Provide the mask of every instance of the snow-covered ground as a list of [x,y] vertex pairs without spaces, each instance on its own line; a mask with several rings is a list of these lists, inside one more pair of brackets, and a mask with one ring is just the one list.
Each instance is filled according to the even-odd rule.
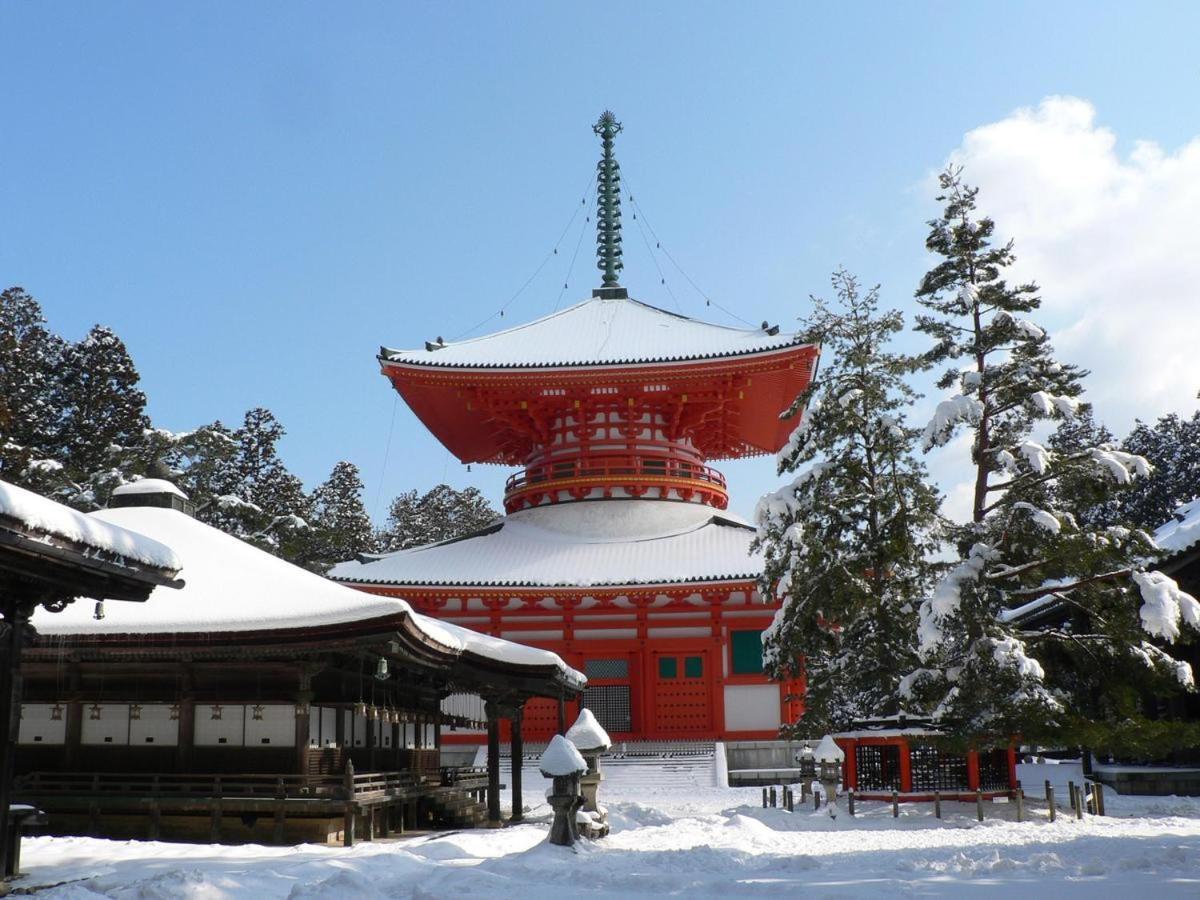
[[[602,792],[614,830],[609,838],[572,849],[546,845],[548,807],[542,802],[531,809],[529,823],[500,830],[474,830],[359,845],[351,849],[310,845],[291,848],[117,842],[83,838],[36,838],[24,843],[22,886],[60,884],[38,895],[57,900],[207,898],[535,898],[754,895],[791,896],[807,890],[818,897],[1019,895],[1024,898],[1059,897],[1200,896],[1200,798],[1125,798],[1106,792],[1109,816],[1077,822],[1063,813],[1053,825],[1046,820],[1044,803],[1029,804],[1034,821],[1015,823],[1015,805],[990,805],[985,823],[975,822],[973,805],[946,804],[946,819],[936,820],[929,805],[902,807],[899,821],[884,804],[859,804],[857,817],[762,808],[758,789],[699,788],[688,796],[642,784],[636,797]],[[1020,775],[1032,794],[1040,794],[1043,778],[1051,778],[1063,798],[1068,778],[1080,781],[1078,765],[1023,766]],[[527,804],[542,796],[540,779],[532,772],[526,787]]]

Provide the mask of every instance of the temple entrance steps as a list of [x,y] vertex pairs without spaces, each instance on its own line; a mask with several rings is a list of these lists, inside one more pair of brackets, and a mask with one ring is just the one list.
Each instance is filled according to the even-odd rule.
[[[716,744],[711,741],[639,741],[617,743],[602,759],[606,791],[617,791],[623,796],[634,796],[647,791],[686,791],[712,788],[718,784]],[[545,744],[525,744],[523,765],[528,797],[536,794],[530,790],[530,779],[539,777],[537,766]],[[511,783],[512,760],[504,746],[500,763],[502,781]],[[486,747],[480,747],[475,760],[476,765],[486,765]]]
[[427,801],[433,822],[440,828],[468,828],[477,827],[485,823],[487,818],[487,806],[465,791],[444,791],[431,795]]

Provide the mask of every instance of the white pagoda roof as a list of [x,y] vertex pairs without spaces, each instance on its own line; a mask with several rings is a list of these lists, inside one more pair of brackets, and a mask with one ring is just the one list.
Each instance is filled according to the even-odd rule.
[[564,310],[504,331],[463,341],[428,345],[432,349],[402,350],[381,349],[381,361],[433,367],[466,368],[518,368],[606,364],[610,365],[681,361],[746,355],[799,345],[798,335],[773,329],[747,329],[716,325],[672,313],[629,298],[591,298]]
[[1173,554],[1185,550],[1200,541],[1200,497],[1180,506],[1175,512],[1172,518],[1153,532],[1153,540],[1163,550]]
[[662,500],[620,500],[615,499],[564,503],[518,511],[474,535],[338,564],[328,573],[331,578],[348,583],[412,586],[535,586],[579,587],[754,580],[763,572],[763,558],[750,550],[756,531],[741,518],[702,505]]
[[415,613],[403,599],[376,596],[339,585],[170,508],[137,506],[102,510],[83,517],[97,526],[117,531],[127,529],[148,535],[169,545],[178,556],[186,586],[177,590],[155,588],[145,603],[106,603],[104,618],[95,619],[93,602],[76,602],[57,614],[38,609],[32,618],[38,633],[48,636],[221,633],[296,629],[362,622],[407,614],[425,635],[451,652],[469,652],[498,662],[536,666],[557,666],[571,682],[582,684],[586,679],[565,664],[557,654],[481,634]]

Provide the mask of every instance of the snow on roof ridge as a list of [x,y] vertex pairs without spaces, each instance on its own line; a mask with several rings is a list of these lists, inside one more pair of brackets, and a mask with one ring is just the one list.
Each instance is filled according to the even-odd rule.
[[[497,332],[419,349],[381,348],[381,361],[423,366],[449,368],[532,368],[599,364],[612,365],[680,361],[767,352],[798,345],[798,333],[740,327],[709,322],[666,310],[633,298],[607,298],[591,297],[564,309]],[[581,352],[573,359],[570,350],[562,351],[566,339],[544,342],[547,349],[541,359],[505,346],[506,340],[522,332],[537,328],[553,330],[551,323],[590,308],[627,309],[636,308],[692,326],[716,339],[696,343],[696,332],[681,334],[676,341],[651,344],[639,343],[646,337],[642,328],[626,339],[629,349],[605,355],[611,333],[593,353]],[[722,344],[723,339],[759,339],[748,346]],[[571,337],[592,332],[594,328],[573,331]],[[480,347],[493,347],[494,353],[479,353]],[[616,319],[616,313],[605,323],[611,327]]]
[[136,495],[150,493],[168,493],[186,500],[189,499],[188,495],[172,482],[166,479],[146,477],[148,478],[140,478],[122,485],[113,490],[111,496],[119,496]]
[[1153,540],[1162,549],[1173,555],[1188,549],[1200,541],[1200,496],[1177,507],[1171,519],[1159,526],[1153,533]]
[[61,539],[77,543],[133,561],[172,572],[178,572],[182,566],[179,557],[171,548],[134,530],[103,522],[34,492],[0,480],[0,515],[13,519],[36,531],[45,532]]

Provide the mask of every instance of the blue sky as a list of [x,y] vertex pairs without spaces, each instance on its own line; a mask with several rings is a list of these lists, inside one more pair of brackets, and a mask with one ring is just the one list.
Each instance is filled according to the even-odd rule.
[[[140,369],[156,425],[181,430],[218,418],[233,424],[255,404],[270,407],[286,425],[285,460],[312,486],[342,457],[364,470],[369,508],[408,487],[478,483],[497,503],[506,470],[458,465],[400,403],[386,472],[383,458],[395,401],[373,358],[379,345],[416,346],[429,337],[459,335],[506,303],[555,243],[589,182],[598,150],[589,125],[608,106],[626,126],[616,145],[624,173],[661,242],[708,294],[747,320],[793,323],[839,264],[884,287],[884,299],[911,312],[911,294],[926,265],[923,222],[936,211],[927,181],[971,131],[1056,94],[1084,98],[1127,155],[1141,138],[1178,149],[1195,136],[1197,4],[555,4],[7,3],[0,5],[2,142],[0,282],[22,285],[40,299],[53,327],[72,338],[101,321],[124,336]],[[550,263],[491,329],[539,316],[583,297],[598,283],[588,232],[572,272],[567,269],[582,226],[578,219]],[[627,215],[625,283],[639,299],[726,323],[663,259],[672,299]],[[745,513],[776,478],[770,460],[726,464],[736,509]]]

